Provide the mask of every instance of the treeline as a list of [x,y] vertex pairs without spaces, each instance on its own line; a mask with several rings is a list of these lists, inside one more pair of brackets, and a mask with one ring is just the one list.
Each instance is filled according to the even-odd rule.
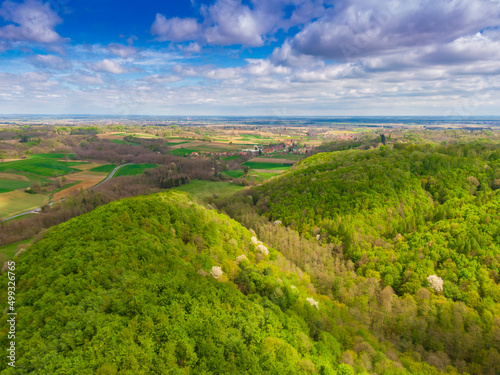
[[[386,149],[358,150],[320,154],[302,161],[289,172],[239,197],[223,202],[221,208],[246,226],[255,229],[260,237],[273,244],[286,256],[313,276],[317,287],[324,293],[349,306],[350,313],[381,339],[390,340],[400,351],[410,351],[429,363],[443,369],[450,364],[471,374],[494,374],[500,372],[500,294],[499,279],[500,253],[500,201],[498,180],[500,176],[500,146],[486,142],[457,145],[395,145]],[[441,284],[434,285],[429,279],[433,274]],[[305,239],[299,239],[292,228],[302,233]],[[291,229],[272,224],[276,220]]]

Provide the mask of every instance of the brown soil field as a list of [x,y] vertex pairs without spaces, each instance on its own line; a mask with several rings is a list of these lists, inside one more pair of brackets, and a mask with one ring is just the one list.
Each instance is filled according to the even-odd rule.
[[85,190],[97,184],[105,178],[109,174],[98,172],[83,172],[79,173],[71,174],[66,176],[68,183],[79,181],[81,182],[57,193],[53,197],[52,201],[57,201],[70,195],[74,192],[81,189]]
[[13,174],[7,173],[0,173],[0,179],[5,179],[19,181],[29,181],[29,179],[25,176]]

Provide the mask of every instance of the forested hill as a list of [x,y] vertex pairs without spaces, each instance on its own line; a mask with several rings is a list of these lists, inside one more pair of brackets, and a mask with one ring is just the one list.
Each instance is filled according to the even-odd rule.
[[[441,365],[450,363],[465,371],[476,374],[500,373],[500,209],[500,145],[480,142],[458,145],[427,145],[401,144],[369,150],[351,150],[318,154],[300,162],[289,172],[253,190],[251,194],[257,211],[273,221],[277,220],[319,242],[336,244],[338,252],[353,266],[358,278],[350,282],[355,283],[368,279],[376,280],[377,288],[391,287],[406,305],[405,311],[392,312],[393,318],[405,325],[396,329],[387,320],[377,328],[379,338],[389,339],[401,350],[416,350],[427,356],[439,352]],[[345,287],[345,278],[339,289],[338,279],[327,288],[336,298],[361,309],[364,320],[371,309],[357,300],[351,286]],[[367,318],[368,324],[374,325],[372,318]]]
[[[17,297],[16,369],[7,367],[5,354],[0,359],[2,374],[236,374],[346,374],[375,372],[382,374],[439,374],[435,368],[419,361],[410,353],[399,353],[388,343],[380,342],[350,317],[345,306],[315,292],[308,275],[302,272],[285,272],[277,265],[290,263],[277,251],[263,244],[249,231],[228,217],[194,203],[183,193],[171,192],[117,201],[50,229],[41,241],[16,258]],[[2,347],[7,347],[7,317],[4,311],[0,322]],[[2,286],[7,282],[5,272],[1,279]],[[4,287],[0,298],[7,300]]]

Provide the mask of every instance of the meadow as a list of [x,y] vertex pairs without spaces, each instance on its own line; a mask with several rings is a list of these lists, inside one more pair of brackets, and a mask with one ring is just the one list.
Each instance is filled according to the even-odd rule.
[[41,194],[29,194],[19,190],[15,190],[10,192],[1,194],[0,197],[0,220],[10,216],[39,207],[49,202],[49,196]]
[[251,162],[249,161],[242,164],[243,165],[250,167],[252,169],[258,169],[269,170],[273,169],[280,170],[285,170],[290,168],[292,166],[279,163],[258,162]]
[[119,169],[114,176],[114,177],[125,176],[129,176],[138,175],[143,173],[145,169],[154,168],[158,167],[157,166],[156,164],[149,164],[145,163],[147,164],[134,164],[125,166]]
[[28,181],[19,181],[7,179],[0,179],[0,194],[3,193],[9,192],[14,190],[26,188],[30,186],[30,182]]
[[215,193],[219,197],[229,196],[245,188],[228,182],[209,181],[199,180],[193,180],[189,183],[178,187],[176,187],[171,190],[183,191],[202,199],[212,197]]

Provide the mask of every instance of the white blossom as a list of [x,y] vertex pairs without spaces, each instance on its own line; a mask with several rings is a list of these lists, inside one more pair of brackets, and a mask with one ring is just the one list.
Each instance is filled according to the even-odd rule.
[[310,304],[318,309],[319,309],[319,302],[310,297],[306,299]]
[[283,222],[279,220],[275,220],[277,221],[274,221],[274,225],[281,225],[282,223]]
[[319,233],[318,236],[317,234],[315,238],[317,238],[315,239],[319,241],[321,237],[320,237]]
[[236,263],[238,264],[245,260],[249,260],[248,259],[245,255],[241,255],[236,258]]
[[210,273],[211,273],[212,277],[215,277],[213,278],[218,279],[221,275],[222,277],[223,272],[221,268],[222,267],[217,266],[213,266]]
[[437,292],[443,291],[443,279],[436,275],[432,275],[427,278],[431,288],[435,290]]
[[255,245],[258,245],[260,241],[258,241],[258,239],[254,236],[252,236],[251,239],[251,243]]
[[257,246],[257,250],[261,252],[262,254],[267,255],[269,254],[269,252],[266,246],[265,246],[261,243]]

